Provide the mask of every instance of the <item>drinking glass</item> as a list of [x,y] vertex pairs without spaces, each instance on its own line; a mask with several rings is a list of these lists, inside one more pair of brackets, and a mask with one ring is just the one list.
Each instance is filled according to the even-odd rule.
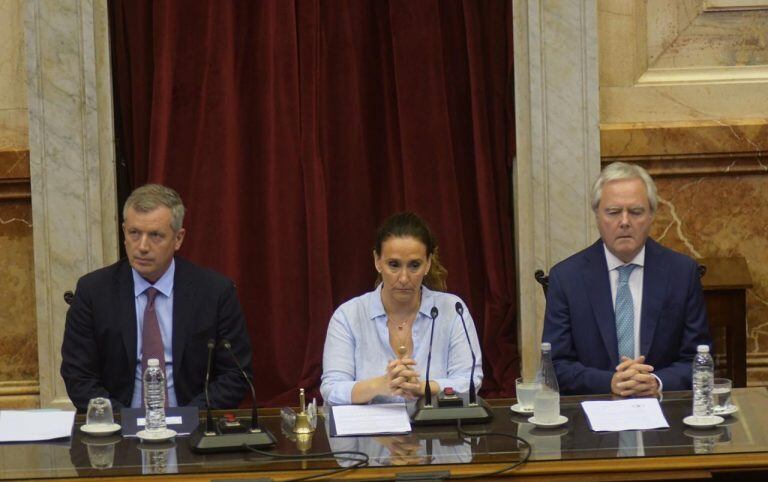
[[531,411],[534,409],[534,402],[536,394],[541,388],[541,384],[529,381],[528,382],[524,381],[523,377],[516,379],[516,393],[518,404],[522,410]]
[[730,379],[722,378],[715,378],[713,385],[713,411],[715,414],[728,410],[731,406],[732,381]]
[[97,425],[110,425],[114,423],[113,411],[110,400],[102,397],[98,397],[90,400],[88,405],[86,419],[86,424],[90,426]]

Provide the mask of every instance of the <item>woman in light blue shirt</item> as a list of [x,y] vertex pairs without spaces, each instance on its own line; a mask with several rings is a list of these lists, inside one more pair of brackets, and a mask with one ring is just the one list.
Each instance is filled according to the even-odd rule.
[[436,242],[426,223],[413,213],[399,213],[386,220],[377,233],[374,251],[374,263],[379,275],[376,289],[346,302],[337,309],[329,324],[324,350],[321,393],[327,405],[387,402],[418,398],[423,395],[431,325],[430,312],[434,306],[439,310],[435,323],[429,382],[433,394],[450,386],[457,392],[468,392],[472,360],[466,336],[456,309],[457,302],[464,306],[464,317],[476,357],[475,386],[479,389],[482,378],[482,357],[474,324],[465,304],[459,297],[445,292],[445,269],[438,263]]

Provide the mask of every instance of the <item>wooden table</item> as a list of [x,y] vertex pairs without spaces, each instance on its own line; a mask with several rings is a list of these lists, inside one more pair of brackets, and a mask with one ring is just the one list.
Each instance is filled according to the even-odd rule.
[[727,377],[731,379],[734,387],[745,387],[747,383],[746,354],[747,317],[746,290],[752,287],[752,280],[745,260],[742,256],[728,258],[703,258],[698,260],[700,264],[706,266],[706,274],[701,278],[709,321],[711,328],[723,328],[725,332],[726,356],[726,369]]
[[[667,393],[661,405],[671,428],[641,432],[642,456],[638,449],[628,455],[625,450],[619,454],[623,439],[616,433],[597,433],[590,430],[579,404],[580,397],[563,397],[560,411],[570,419],[563,429],[547,430],[537,429],[527,422],[527,417],[517,415],[508,410],[512,400],[492,400],[494,419],[491,424],[465,427],[469,430],[487,430],[521,436],[531,444],[532,450],[529,460],[503,476],[517,480],[555,481],[612,480],[702,480],[714,477],[718,480],[768,480],[768,391],[761,388],[734,389],[734,400],[741,410],[723,425],[709,431],[696,431],[683,426],[681,419],[691,411],[690,392]],[[174,443],[156,446],[138,444],[135,439],[117,439],[110,450],[104,445],[85,445],[86,440],[78,430],[69,444],[0,445],[0,479],[76,480],[80,478],[109,481],[135,480],[147,472],[155,472],[154,480],[212,481],[238,479],[285,480],[318,473],[340,467],[334,459],[279,461],[248,453],[197,455],[189,451],[188,439],[180,437]],[[336,478],[350,480],[391,479],[399,475],[446,473],[477,477],[520,460],[527,453],[523,445],[510,438],[486,436],[461,439],[452,427],[418,428],[408,437],[329,438],[322,423],[315,432],[308,455],[334,449],[355,447],[369,453],[372,464],[384,464],[340,473]],[[275,452],[300,455],[295,443],[280,431],[279,416],[262,414],[262,422],[279,440]],[[111,467],[99,470],[91,466],[104,461],[103,454],[111,455]],[[414,447],[412,454],[394,453],[393,446],[404,447],[408,442]],[[179,473],[163,475],[164,470]]]

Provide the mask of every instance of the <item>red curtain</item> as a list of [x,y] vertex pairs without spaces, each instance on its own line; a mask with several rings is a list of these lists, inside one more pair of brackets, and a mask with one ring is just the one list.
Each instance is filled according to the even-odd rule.
[[178,189],[188,208],[183,256],[228,275],[236,281],[250,330],[260,405],[295,403],[298,386],[318,392],[325,329],[335,306],[374,287],[373,236],[378,223],[394,212],[411,209],[427,219],[437,236],[450,290],[464,298],[474,317],[483,345],[486,396],[511,395],[518,370],[510,174],[514,135],[512,100],[511,6],[508,0],[424,1],[183,1],[112,0],[110,7],[119,134],[132,186],[158,181]]

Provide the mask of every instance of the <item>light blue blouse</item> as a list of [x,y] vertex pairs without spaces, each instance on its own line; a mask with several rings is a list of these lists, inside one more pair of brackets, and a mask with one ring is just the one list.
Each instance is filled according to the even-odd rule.
[[[390,346],[386,315],[381,299],[381,284],[375,290],[350,300],[341,305],[332,316],[329,324],[324,348],[321,393],[327,405],[351,404],[352,389],[356,381],[383,375],[389,361],[398,357]],[[439,310],[435,323],[430,372],[430,380],[436,381],[441,388],[452,387],[458,392],[468,392],[472,360],[465,333],[455,307],[457,301],[464,305],[464,317],[476,357],[475,376],[475,387],[479,390],[483,375],[481,350],[473,320],[461,298],[448,293],[433,291],[423,286],[421,305],[412,329],[414,352],[412,357],[417,361],[416,369],[421,380],[425,379],[431,323],[430,312],[433,306]],[[387,397],[377,396],[372,403],[402,401],[403,397]]]

